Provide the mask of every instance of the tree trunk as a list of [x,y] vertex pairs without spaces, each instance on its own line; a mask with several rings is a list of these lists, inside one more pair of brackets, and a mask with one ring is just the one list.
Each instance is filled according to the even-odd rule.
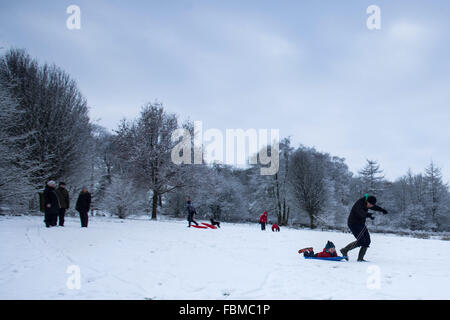
[[282,217],[280,225],[284,225],[282,226],[288,225],[289,209],[288,205],[287,207],[286,199],[283,199],[283,206]]
[[310,227],[311,229],[315,229],[316,228],[315,223],[314,216],[313,214],[309,214],[310,220]]
[[156,220],[157,218],[157,214],[158,198],[158,194],[157,190],[153,190],[153,194],[152,209],[152,214],[151,218],[152,220]]
[[119,215],[118,213],[119,219],[123,219],[125,218],[124,214],[123,210],[124,211],[122,207],[120,206],[119,205],[118,211]]
[[275,177],[276,185],[276,191],[277,209],[277,216],[278,224],[281,225],[282,225],[282,215],[281,206],[280,195],[278,178],[278,174],[275,174],[274,179]]
[[287,210],[286,225],[288,224],[290,213],[290,207],[288,207]]
[[280,211],[279,219],[278,224],[281,226],[283,226],[285,221],[286,206],[285,199],[283,202],[282,211]]

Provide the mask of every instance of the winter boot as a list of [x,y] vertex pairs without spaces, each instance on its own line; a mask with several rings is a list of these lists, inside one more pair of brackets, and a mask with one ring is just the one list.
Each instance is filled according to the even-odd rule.
[[346,247],[341,249],[340,251],[343,257],[348,261],[348,252],[351,250],[355,249],[357,246],[357,241],[354,241],[346,246]]
[[301,254],[305,252],[312,251],[313,251],[313,248],[311,247],[307,247],[309,248],[305,248],[298,251],[299,254]]
[[364,256],[368,248],[366,247],[361,247],[359,252],[358,259],[357,261],[360,262],[366,262],[368,261],[364,260]]

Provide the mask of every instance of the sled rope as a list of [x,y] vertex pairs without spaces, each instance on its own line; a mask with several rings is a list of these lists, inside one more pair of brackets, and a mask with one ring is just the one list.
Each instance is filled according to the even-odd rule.
[[367,228],[365,224],[358,236],[356,241],[358,242],[362,235],[365,229]]

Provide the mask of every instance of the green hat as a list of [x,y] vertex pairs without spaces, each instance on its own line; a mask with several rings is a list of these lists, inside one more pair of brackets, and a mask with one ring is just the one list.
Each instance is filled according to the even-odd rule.
[[369,204],[375,205],[377,201],[376,197],[374,196],[369,196],[369,194],[367,194],[365,195],[366,201],[366,202],[371,203]]

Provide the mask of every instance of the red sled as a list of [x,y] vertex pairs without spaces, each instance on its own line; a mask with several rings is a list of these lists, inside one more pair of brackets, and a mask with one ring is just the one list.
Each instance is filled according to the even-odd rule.
[[301,249],[297,252],[300,254],[301,254],[307,251],[313,251],[313,248],[311,247],[307,248]]
[[201,223],[204,225],[212,229],[217,229],[217,227],[213,225],[206,223]]
[[196,225],[192,225],[192,227],[197,228],[204,229],[208,229],[208,227],[204,226]]

